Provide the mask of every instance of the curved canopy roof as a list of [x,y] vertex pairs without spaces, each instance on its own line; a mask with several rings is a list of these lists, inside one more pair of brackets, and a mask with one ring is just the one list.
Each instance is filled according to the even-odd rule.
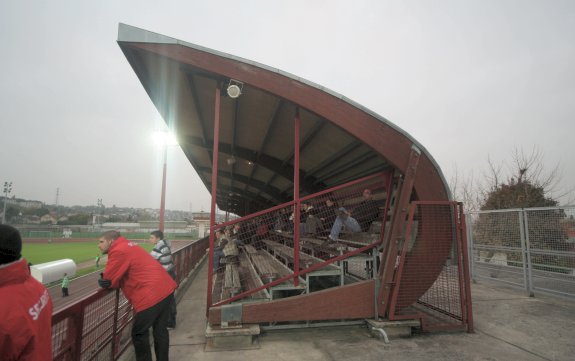
[[[215,91],[219,86],[221,93],[217,204],[221,209],[242,215],[267,208],[293,199],[294,155],[294,117],[298,108],[301,120],[300,143],[300,192],[302,196],[380,171],[391,171],[405,175],[410,153],[415,150],[421,153],[417,169],[414,198],[421,200],[446,200],[450,199],[448,187],[439,168],[427,151],[408,134],[387,120],[342,96],[296,76],[250,61],[120,23],[118,43],[151,99],[168,125],[174,132],[182,149],[206,186],[211,188],[214,133]],[[228,85],[238,82],[243,94],[234,99],[226,95]]]

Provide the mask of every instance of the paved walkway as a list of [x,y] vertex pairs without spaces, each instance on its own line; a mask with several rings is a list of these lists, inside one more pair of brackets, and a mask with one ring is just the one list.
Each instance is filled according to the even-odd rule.
[[268,332],[259,336],[259,349],[251,350],[206,352],[204,334],[206,325],[205,314],[207,265],[204,261],[196,277],[178,305],[178,328],[171,332],[170,361],[196,360],[207,361],[268,360],[272,361],[297,360],[346,360],[502,360],[573,360],[575,353],[575,301],[543,296],[531,298],[516,290],[485,284],[474,284],[472,290],[476,333],[448,333],[420,335],[405,339],[395,339],[388,345],[377,339],[371,337],[365,327],[355,326]]

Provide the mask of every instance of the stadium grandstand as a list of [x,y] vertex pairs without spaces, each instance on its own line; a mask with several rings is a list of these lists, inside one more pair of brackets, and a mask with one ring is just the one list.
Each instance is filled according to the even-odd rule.
[[[464,217],[461,204],[453,200],[441,170],[425,147],[395,124],[343,96],[291,74],[247,60],[120,23],[117,42],[136,75],[212,197],[209,236],[177,252],[178,282],[202,261],[207,262],[206,317],[207,329],[224,330],[256,325],[269,328],[304,327],[311,324],[356,323],[368,320],[403,322],[424,330],[473,330]],[[97,355],[110,354],[114,360],[128,347],[131,309],[121,294],[100,291],[72,306],[56,312],[54,319],[54,360],[99,359]],[[215,206],[237,217],[216,224]],[[104,304],[112,304],[104,315],[88,316]]]

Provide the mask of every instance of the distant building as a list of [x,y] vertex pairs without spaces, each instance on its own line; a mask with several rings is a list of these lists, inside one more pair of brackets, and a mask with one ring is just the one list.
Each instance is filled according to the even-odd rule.
[[[164,228],[168,233],[181,231],[186,231],[190,229],[190,227],[186,221],[164,221]],[[139,224],[142,229],[146,229],[155,230],[159,228],[159,221],[140,221]]]
[[40,222],[43,223],[48,223],[55,224],[57,223],[57,219],[52,215],[51,214],[47,214],[41,217],[40,218]]
[[7,204],[19,206],[23,208],[37,209],[43,207],[44,203],[39,201],[26,200],[22,199],[14,198],[10,198],[6,200]]
[[101,225],[103,229],[112,230],[116,230],[120,232],[132,231],[136,231],[140,229],[140,223],[134,222],[106,222]]
[[192,219],[195,220],[209,220],[210,218],[210,212],[206,212],[203,211],[199,212],[192,212]]
[[18,200],[16,204],[24,208],[36,209],[41,208],[43,207],[44,203],[39,201],[23,200]]

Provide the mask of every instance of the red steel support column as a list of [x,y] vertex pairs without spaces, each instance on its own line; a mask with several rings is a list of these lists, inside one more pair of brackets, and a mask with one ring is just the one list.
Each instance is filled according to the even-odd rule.
[[382,255],[381,260],[381,264],[379,272],[380,286],[377,299],[378,303],[379,313],[385,316],[389,314],[389,305],[394,286],[393,282],[396,270],[396,264],[398,253],[398,239],[406,237],[404,230],[405,222],[407,218],[410,200],[414,186],[418,164],[421,153],[416,147],[412,147],[403,181],[395,202],[392,222],[391,235]]
[[294,122],[294,196],[295,205],[294,214],[294,285],[298,287],[299,281],[299,262],[300,222],[300,176],[300,117],[299,108],[296,108],[296,112]]
[[220,89],[219,85],[216,87],[215,98],[214,125],[213,156],[212,163],[211,198],[210,227],[209,243],[208,274],[207,301],[206,314],[209,314],[209,309],[212,304],[212,293],[213,271],[214,239],[215,234],[217,186],[218,170],[219,140],[220,116]]
[[393,320],[395,316],[395,308],[397,303],[397,299],[399,295],[399,290],[401,286],[401,283],[407,250],[409,247],[409,239],[412,231],[414,215],[416,210],[416,206],[412,205],[410,209],[405,232],[400,256],[399,257],[399,263],[395,275],[395,282],[393,283],[393,287],[392,294],[388,301],[389,305],[388,312],[388,316],[390,320]]
[[[385,187],[387,193],[386,198],[382,220],[382,226],[380,230],[380,235],[379,242],[382,243],[388,241],[384,239],[388,215],[391,204],[393,188],[393,176],[394,178],[393,172],[389,172],[385,178],[385,182],[386,186]],[[375,265],[373,270],[376,270]]]

